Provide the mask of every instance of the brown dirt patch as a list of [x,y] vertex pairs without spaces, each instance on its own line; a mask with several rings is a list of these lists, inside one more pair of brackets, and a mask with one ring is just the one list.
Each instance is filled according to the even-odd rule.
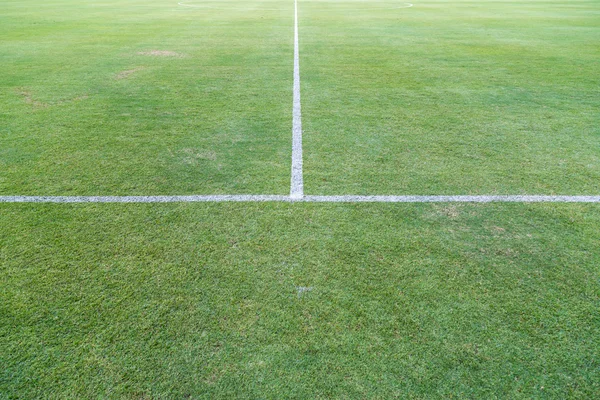
[[73,98],[67,99],[63,99],[48,103],[37,100],[34,96],[32,92],[24,88],[17,89],[17,94],[22,97],[25,103],[31,105],[35,109],[43,109],[52,106],[58,106],[74,102],[82,101],[83,100],[88,99],[89,96],[86,94],[78,96]]
[[19,91],[18,89],[18,94],[23,97],[24,101],[28,104],[33,106],[35,108],[45,108],[49,106],[49,104],[39,101],[34,98],[32,93],[29,91],[24,89],[20,89]]
[[115,76],[115,79],[119,80],[126,79],[135,73],[145,68],[140,67],[129,70],[126,70],[119,73]]
[[449,205],[445,206],[438,206],[436,207],[439,214],[443,215],[451,219],[455,219],[459,217],[461,213],[461,212],[460,208],[455,205]]

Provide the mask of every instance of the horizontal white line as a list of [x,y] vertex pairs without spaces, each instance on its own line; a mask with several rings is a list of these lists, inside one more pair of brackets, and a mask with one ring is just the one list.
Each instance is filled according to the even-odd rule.
[[389,203],[419,203],[442,202],[467,202],[478,203],[501,202],[519,202],[526,203],[543,202],[566,203],[570,202],[587,203],[596,203],[600,202],[600,196],[562,196],[558,195],[554,196],[548,195],[449,195],[426,195],[382,196],[363,196],[344,195],[340,196],[305,196],[303,201],[312,202],[346,202],[353,203],[366,202]]
[[181,196],[0,196],[0,203],[162,203],[185,202],[244,202],[289,201],[291,197],[282,195],[200,195]]
[[600,203],[600,196],[532,195],[441,195],[421,196],[417,195],[393,196],[370,196],[350,195],[328,196],[306,196],[299,198],[281,195],[184,195],[182,196],[0,196],[0,203],[172,203],[179,202],[183,203],[200,202],[311,202],[334,203],[425,203],[448,202],[479,203],[503,202],[514,203]]

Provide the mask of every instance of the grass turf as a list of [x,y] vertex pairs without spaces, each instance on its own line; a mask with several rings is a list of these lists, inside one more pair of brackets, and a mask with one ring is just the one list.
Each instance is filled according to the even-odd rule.
[[2,297],[0,315],[0,392],[4,398],[104,397],[125,398],[338,398],[449,398],[594,398],[600,391],[600,232],[600,213],[596,205],[386,205],[257,204],[105,205],[0,205],[0,256]]
[[291,76],[293,48],[293,16],[289,5],[280,11],[259,11],[221,10],[178,7],[177,2],[153,1],[7,1],[3,2],[0,23],[2,73],[0,77],[0,193],[26,195],[109,195],[259,193],[284,194],[288,192],[291,151]]
[[600,66],[600,3],[594,0],[498,1],[416,1],[414,7],[393,10],[385,9],[400,2],[300,1],[300,30],[306,191],[311,194],[598,194],[600,178]]
[[[599,394],[600,212],[595,205],[528,204],[441,205],[375,204],[107,204],[85,205],[0,204],[0,398],[183,398],[446,397],[594,398]],[[292,3],[279,1],[202,3],[227,9],[177,7],[175,2],[147,1],[4,1],[0,18],[2,68],[0,79],[0,195],[288,193],[291,139]],[[598,78],[593,74],[598,12],[595,2],[474,2],[427,2],[406,10],[347,11],[365,4],[300,1],[300,33],[307,189],[313,194],[597,193],[598,130],[593,124]]]

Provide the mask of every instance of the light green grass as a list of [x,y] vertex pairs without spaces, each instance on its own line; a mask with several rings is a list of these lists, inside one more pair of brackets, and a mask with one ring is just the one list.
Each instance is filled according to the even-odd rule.
[[[315,194],[598,194],[600,189],[600,3],[592,0],[502,1],[447,1],[414,1],[414,7],[395,10],[382,9],[398,2],[301,1],[300,23],[306,192]],[[372,11],[344,11],[351,7],[363,7],[372,5]]]
[[[0,193],[26,195],[89,195],[259,193],[285,194],[288,190],[291,152],[291,73],[293,58],[293,17],[290,6],[282,6],[282,11],[227,11],[178,7],[176,1],[24,1],[3,1],[0,19],[0,49],[2,72],[0,76]],[[174,52],[175,56],[157,56],[138,54],[155,50]]]
[[[595,398],[600,392],[600,232],[600,211],[594,205],[347,205],[273,204],[105,205],[0,205],[0,339],[0,397],[13,398],[393,398]],[[313,287],[299,296],[296,288]]]

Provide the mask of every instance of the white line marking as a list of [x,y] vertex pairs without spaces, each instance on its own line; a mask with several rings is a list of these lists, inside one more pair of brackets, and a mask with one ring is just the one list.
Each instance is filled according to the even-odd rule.
[[306,292],[309,292],[313,290],[315,288],[313,287],[306,287],[298,286],[297,288],[296,286],[297,293],[297,297],[299,298],[303,296]]
[[160,203],[183,202],[243,202],[290,201],[289,196],[279,195],[196,195],[166,196],[161,196],[0,196],[0,203]]
[[529,203],[600,203],[600,196],[537,195],[429,195],[379,196],[363,196],[343,195],[341,196],[305,196],[302,201],[309,202],[334,202],[359,203],[363,202],[384,203],[416,203],[449,202],[481,203],[500,202]]
[[303,185],[303,171],[302,148],[302,134],[301,111],[300,86],[299,48],[298,31],[298,13],[297,0],[294,0],[294,61],[293,84],[293,117],[292,140],[292,160],[291,183],[290,197],[294,199],[300,199],[304,196]]
[[[195,8],[199,8],[219,10],[244,11],[285,11],[285,9],[277,8],[257,8],[223,7],[217,7],[208,5],[194,4],[189,4],[189,2],[178,2],[178,5],[182,7]],[[391,7],[381,7],[359,8],[345,8],[339,7],[338,9],[341,11],[365,11],[388,10],[400,9],[413,7],[413,3],[403,3],[399,6]],[[324,7],[318,7],[311,6],[311,9],[336,11],[336,8]]]
[[274,8],[250,8],[228,7],[216,7],[207,5],[203,5],[189,4],[186,2],[179,2],[178,5],[183,7],[196,8],[201,8],[219,10],[243,11],[282,11],[282,9]]
[[358,195],[320,196],[305,196],[301,198],[295,198],[290,196],[278,195],[186,195],[181,196],[0,196],[0,203],[181,203],[204,202],[287,202],[294,203],[298,202],[343,203],[444,203],[452,202],[473,203],[600,203],[600,196],[534,195],[478,195],[474,196],[464,195],[443,195],[421,196],[417,195],[397,196],[362,196]]

